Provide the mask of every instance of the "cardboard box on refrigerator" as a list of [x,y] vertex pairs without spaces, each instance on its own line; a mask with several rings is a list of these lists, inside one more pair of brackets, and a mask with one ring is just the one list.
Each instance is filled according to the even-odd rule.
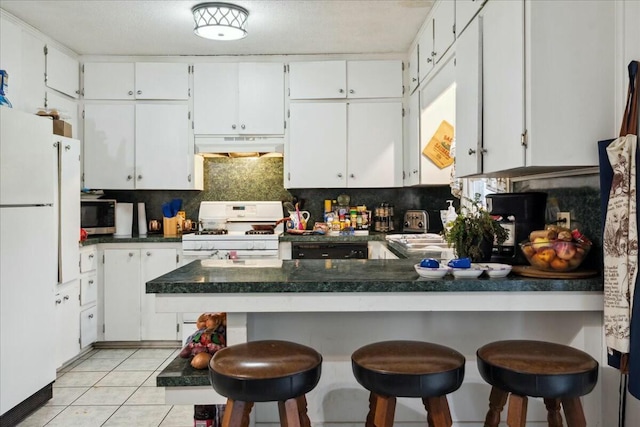
[[53,134],[58,135],[66,137],[72,137],[72,127],[70,123],[60,120],[53,119]]

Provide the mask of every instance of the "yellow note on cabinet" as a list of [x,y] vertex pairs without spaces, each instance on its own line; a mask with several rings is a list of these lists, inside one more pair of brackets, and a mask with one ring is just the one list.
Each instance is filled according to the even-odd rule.
[[443,120],[437,130],[423,150],[422,153],[441,169],[451,165],[454,160],[450,155],[450,149],[454,135],[454,129],[452,125],[445,120]]

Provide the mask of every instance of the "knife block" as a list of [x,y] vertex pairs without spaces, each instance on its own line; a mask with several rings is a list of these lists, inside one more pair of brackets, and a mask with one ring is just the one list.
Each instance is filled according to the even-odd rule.
[[164,237],[178,237],[180,234],[180,230],[178,221],[179,217],[175,216],[171,218],[163,217],[163,231]]

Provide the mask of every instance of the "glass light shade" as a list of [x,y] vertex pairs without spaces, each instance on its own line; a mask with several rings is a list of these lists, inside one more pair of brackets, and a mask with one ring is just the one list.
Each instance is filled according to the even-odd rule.
[[244,38],[247,34],[247,20],[249,13],[246,9],[232,4],[224,3],[204,3],[193,7],[192,12],[194,17],[195,25],[194,33],[199,36],[204,38],[216,40],[236,40]]

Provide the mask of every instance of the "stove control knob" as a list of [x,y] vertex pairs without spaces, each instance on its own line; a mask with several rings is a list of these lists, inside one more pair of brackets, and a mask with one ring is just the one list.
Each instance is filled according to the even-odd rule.
[[409,221],[405,221],[404,224],[405,227],[409,227],[410,224]]
[[418,228],[423,228],[423,224],[420,220],[420,222],[418,222]]

